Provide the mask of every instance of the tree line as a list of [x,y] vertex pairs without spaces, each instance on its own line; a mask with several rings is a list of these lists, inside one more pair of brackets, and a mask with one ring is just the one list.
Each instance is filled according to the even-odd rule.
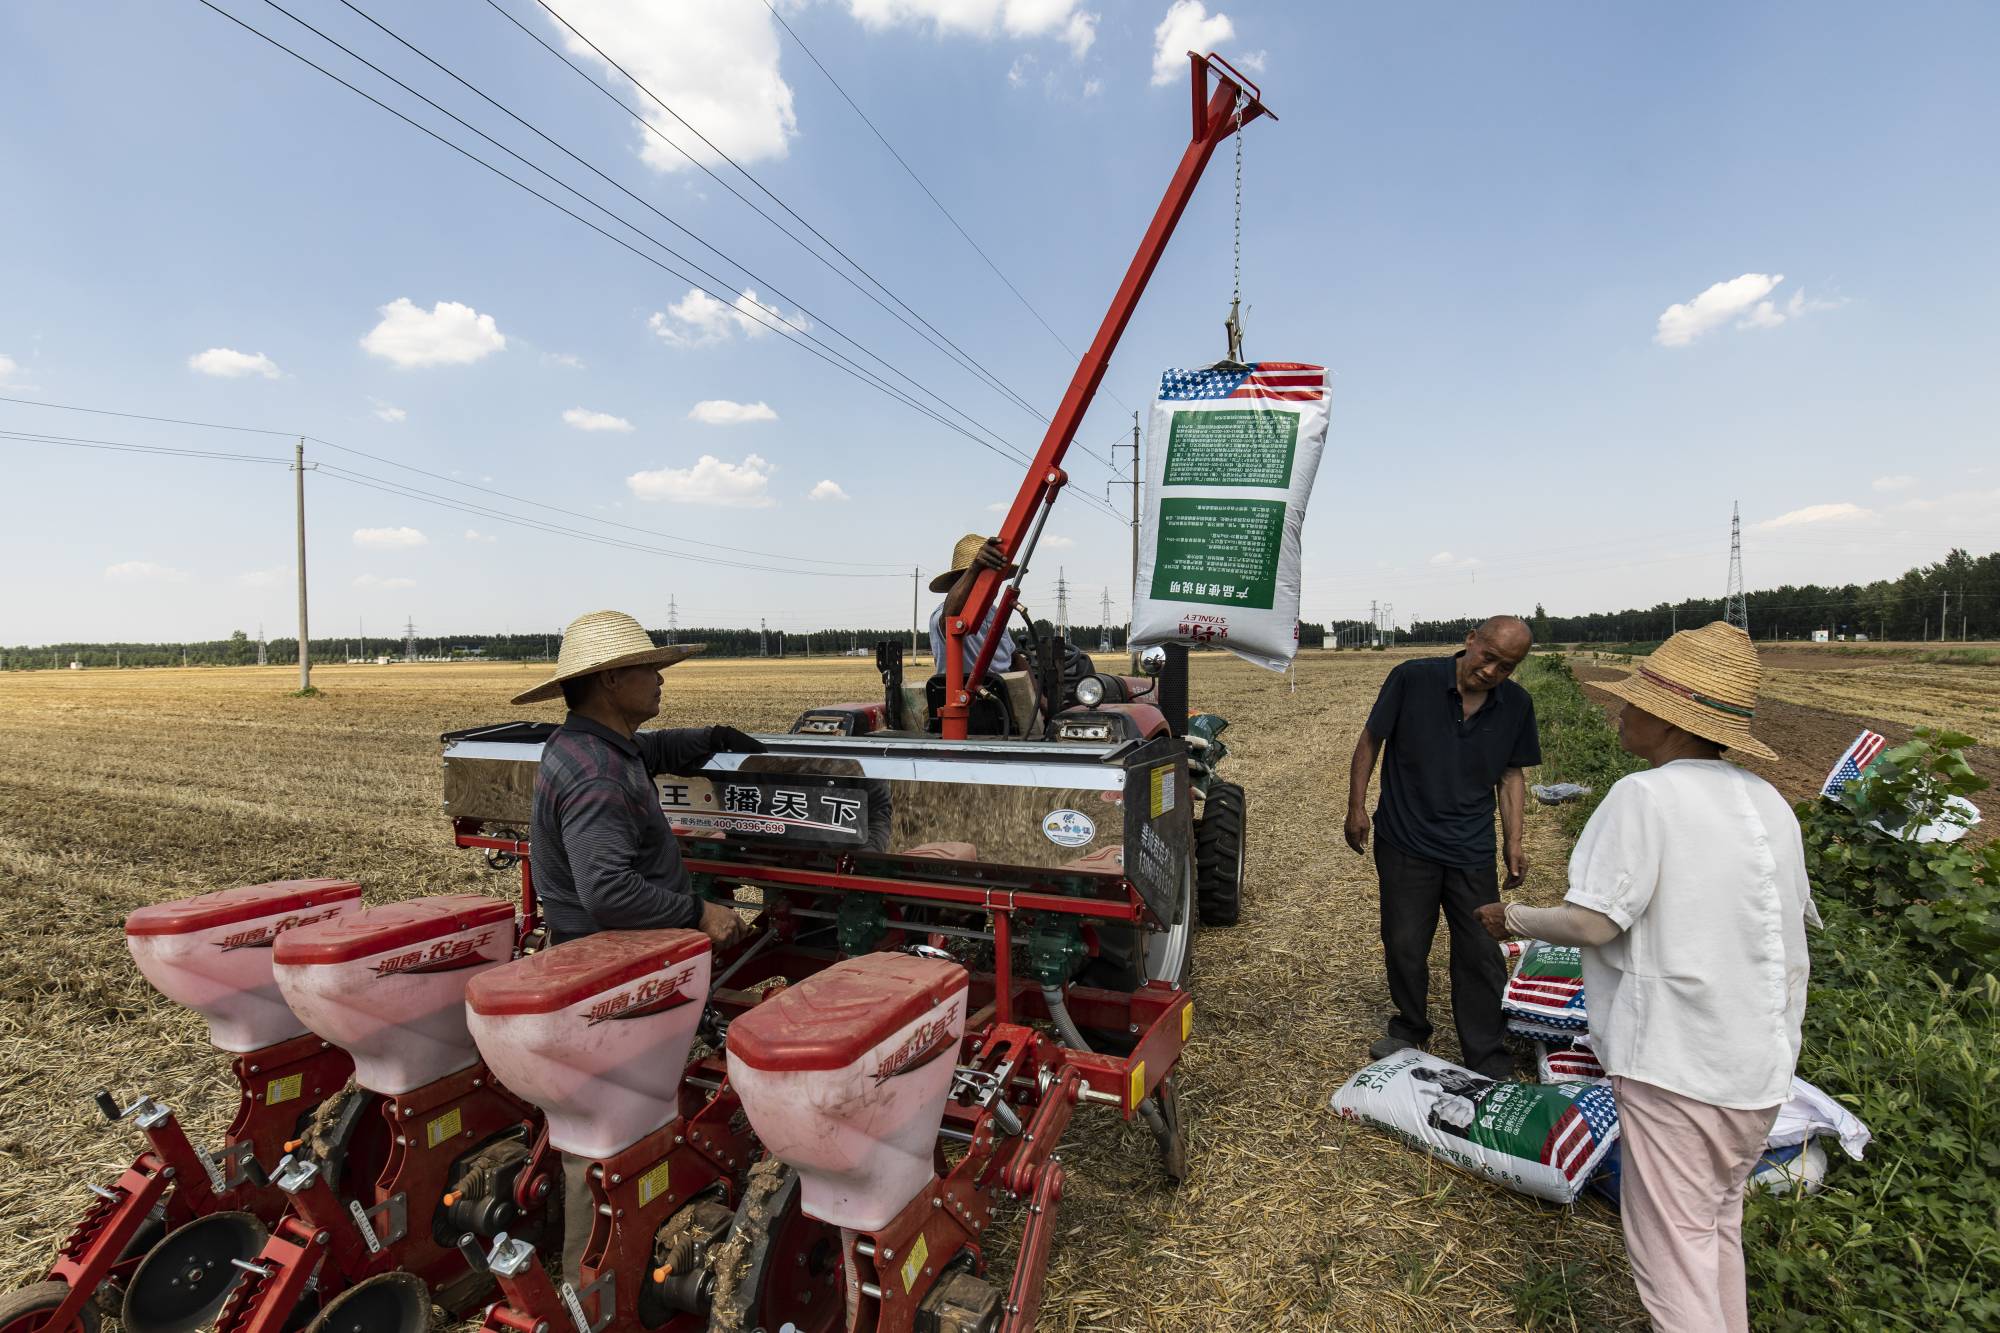
[[[0,647],[0,669],[66,669],[73,662],[85,667],[247,666],[258,662],[258,642],[239,629],[226,639],[177,643],[59,643]],[[689,627],[673,631],[672,641],[708,644],[705,655],[718,658],[860,656],[872,659],[876,642],[887,639],[904,645],[906,660],[929,659],[928,630],[918,632],[913,652],[910,629],[827,629],[799,632],[737,627]],[[551,661],[561,644],[560,628],[542,632],[419,637],[413,655],[420,660]],[[406,658],[406,645],[402,639],[313,636],[309,643],[314,663]],[[1087,651],[1126,649],[1126,626],[1070,626],[1068,639]],[[297,662],[296,636],[269,638],[263,646],[266,663],[277,668]],[[1324,627],[1307,624],[1301,627],[1301,646],[1320,647]],[[1049,620],[1036,620],[1036,632],[1045,638],[1055,632]],[[649,630],[659,644],[671,641],[666,629]]]
[[[1943,560],[1908,570],[1898,578],[1846,585],[1790,584],[1748,592],[1745,599],[1750,632],[1756,640],[1809,640],[1822,631],[1830,638],[1932,642],[2000,639],[2000,552],[1977,557],[1955,548]],[[1577,615],[1551,615],[1539,603],[1532,612],[1516,611],[1533,626],[1537,643],[1622,643],[1658,641],[1679,629],[1698,627],[1724,617],[1721,598],[1697,598],[1645,607]],[[1458,642],[1479,622],[1476,618],[1415,622],[1398,632],[1398,639],[1419,642]]]

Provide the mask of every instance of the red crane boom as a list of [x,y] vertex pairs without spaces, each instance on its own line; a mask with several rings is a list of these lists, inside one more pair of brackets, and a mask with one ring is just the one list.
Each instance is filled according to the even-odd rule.
[[[1068,479],[1060,464],[1101,382],[1110,359],[1215,148],[1243,125],[1263,114],[1276,118],[1261,102],[1258,88],[1214,53],[1203,56],[1190,52],[1192,113],[1191,139],[1089,349],[1083,356],[999,533],[998,543],[1010,563],[1015,558]],[[995,626],[1003,628],[1016,600],[1015,588],[1000,589],[1002,571],[980,568],[961,613],[946,620],[945,701],[940,711],[941,733],[945,739],[965,739],[968,733],[972,682],[984,679],[1001,633],[987,634],[977,661],[967,671],[963,651],[965,636],[984,622],[989,608],[998,605]]]

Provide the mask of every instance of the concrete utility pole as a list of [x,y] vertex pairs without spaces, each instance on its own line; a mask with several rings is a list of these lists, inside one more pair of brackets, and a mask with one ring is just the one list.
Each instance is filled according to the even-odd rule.
[[307,581],[307,562],[304,478],[303,441],[302,436],[295,445],[295,489],[297,568],[299,689],[302,694],[311,688]]
[[918,652],[920,567],[913,565],[912,576],[912,595],[911,652],[913,659]]
[[1948,642],[1948,625],[1949,589],[1942,591],[1943,602],[1941,607],[1940,628],[1940,642]]
[[1135,410],[1133,414],[1132,448],[1133,452],[1131,484],[1132,488],[1131,545],[1131,585],[1128,615],[1127,649],[1131,657],[1133,669],[1137,671],[1139,654],[1132,641],[1136,615],[1140,538],[1141,440],[1139,413]]

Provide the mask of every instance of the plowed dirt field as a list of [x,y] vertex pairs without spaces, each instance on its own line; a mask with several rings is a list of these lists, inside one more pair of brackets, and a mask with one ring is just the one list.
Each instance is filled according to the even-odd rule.
[[[1516,1326],[1511,1288],[1533,1263],[1570,1267],[1598,1327],[1639,1327],[1613,1214],[1596,1203],[1557,1209],[1478,1181],[1327,1112],[1329,1093],[1362,1063],[1384,1013],[1373,868],[1341,843],[1348,752],[1392,654],[1308,654],[1292,694],[1282,678],[1217,656],[1196,659],[1196,705],[1230,717],[1231,775],[1248,788],[1251,830],[1244,924],[1197,937],[1195,1038],[1183,1064],[1192,1176],[1177,1192],[1164,1185],[1148,1137],[1097,1106],[1080,1110],[1063,1150],[1069,1176],[1041,1325],[1044,1329],[1154,1331],[1503,1328]],[[447,891],[511,895],[515,882],[452,847],[439,808],[438,732],[551,711],[510,709],[504,700],[543,674],[533,666],[400,666],[321,669],[322,699],[288,698],[296,674],[284,668],[0,674],[0,1231],[0,1288],[36,1279],[87,1199],[86,1182],[109,1180],[133,1156],[134,1136],[103,1124],[88,1099],[98,1086],[162,1097],[208,1142],[218,1136],[235,1095],[200,1021],[152,991],[129,963],[119,926],[132,907],[231,885],[318,874],[357,878],[373,903]],[[807,704],[874,695],[875,675],[862,662],[695,662],[669,672],[662,726],[725,721],[779,731]],[[1564,851],[1552,818],[1536,809],[1529,818],[1533,900],[1555,900]],[[1441,1054],[1453,1055],[1440,938],[1433,1001]]]

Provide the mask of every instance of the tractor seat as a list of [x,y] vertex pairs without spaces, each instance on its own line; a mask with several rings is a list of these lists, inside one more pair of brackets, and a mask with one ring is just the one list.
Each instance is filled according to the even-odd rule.
[[470,1030],[486,1063],[505,1086],[545,1111],[552,1145],[584,1158],[607,1159],[678,1118],[682,1075],[709,990],[711,943],[702,932],[682,928],[635,931],[603,931],[479,973],[465,990]]
[[338,916],[358,906],[362,890],[355,882],[337,879],[308,879],[241,886],[139,908],[128,916],[125,927],[127,945],[141,973],[165,996],[199,1012],[208,1023],[212,1043],[224,1052],[243,1053],[305,1034],[306,1026],[290,1011],[273,976],[272,945],[278,931]]
[[347,1051],[354,1058],[358,1085],[383,1095],[399,1095],[475,1064],[479,1054],[468,1030],[463,993],[476,972],[512,958],[517,928],[512,904],[476,895],[448,895],[371,908],[281,933],[274,948],[275,979],[292,1009],[312,1032]]
[[868,1231],[887,1225],[932,1179],[936,1141],[964,1033],[969,974],[953,961],[876,952],[840,962],[775,994],[731,1023],[727,1046],[729,1078],[758,1137],[770,1152],[800,1173],[802,1210],[831,1225]]

